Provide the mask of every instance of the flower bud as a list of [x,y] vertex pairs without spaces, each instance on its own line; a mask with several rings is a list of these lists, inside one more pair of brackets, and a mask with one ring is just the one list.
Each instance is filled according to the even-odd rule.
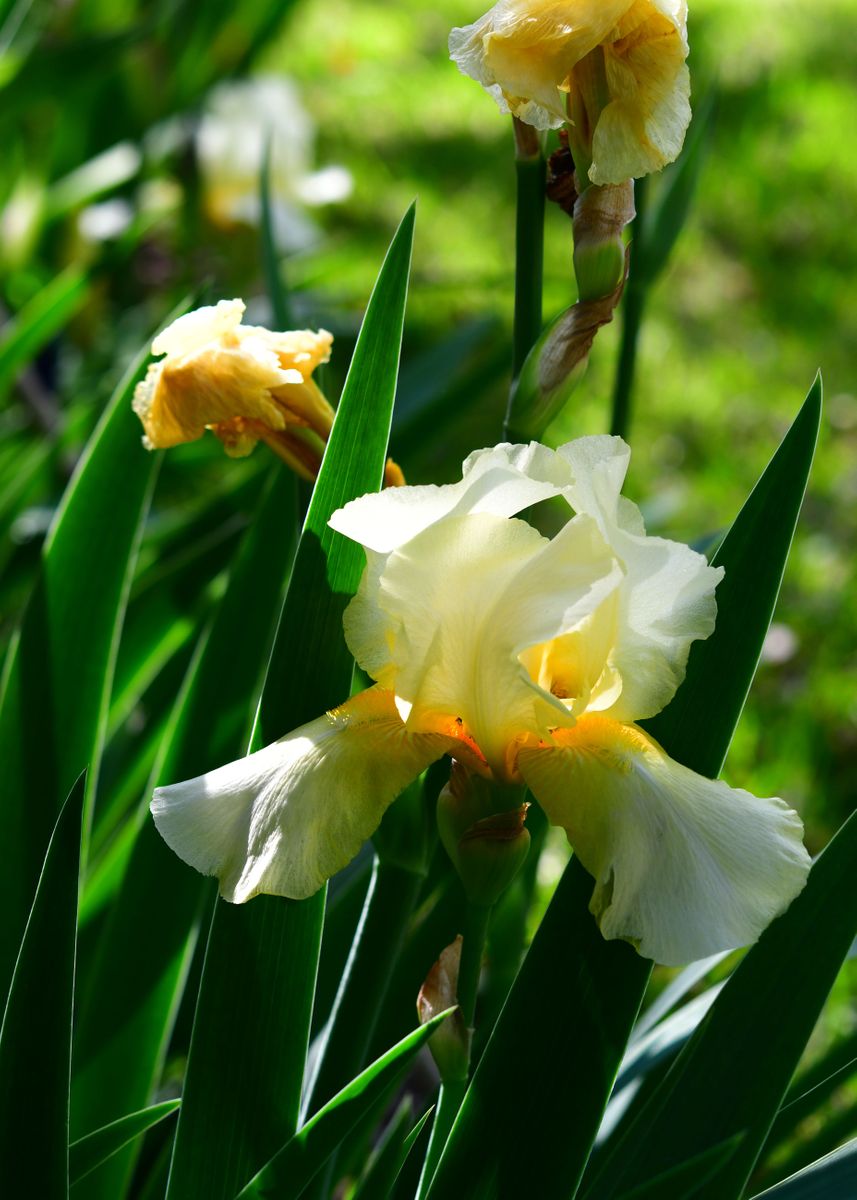
[[625,266],[625,248],[622,237],[623,228],[635,217],[633,185],[630,180],[620,185],[588,186],[580,193],[575,203],[573,213],[574,243],[574,268],[577,281],[579,301],[584,303],[609,296],[623,279]]
[[526,813],[529,805],[520,803],[522,791],[519,787],[504,787],[479,775],[472,774],[457,760],[453,765],[449,783],[442,790],[438,799],[438,827],[441,840],[461,879],[468,899],[473,904],[488,907],[493,905],[521,868],[529,852],[530,836],[525,827]]
[[611,321],[624,286],[624,276],[611,293],[598,299],[575,304],[558,317],[545,331],[530,352],[512,389],[507,422],[510,437],[517,441],[539,440],[545,430],[564,408],[585,373],[591,348],[599,328]]
[[[453,943],[445,948],[425,979],[417,999],[417,1010],[420,1024],[424,1025],[434,1017],[458,1004],[457,993],[462,943],[463,938],[459,934]],[[443,1082],[465,1081],[468,1075],[471,1035],[465,1024],[460,1008],[456,1008],[431,1037],[428,1044]]]

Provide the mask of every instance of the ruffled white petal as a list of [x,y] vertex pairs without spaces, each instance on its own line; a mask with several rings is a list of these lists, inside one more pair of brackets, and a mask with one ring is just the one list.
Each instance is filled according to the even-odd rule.
[[802,827],[799,817],[779,799],[759,799],[746,792],[705,778],[673,761],[641,729],[586,715],[573,729],[557,731],[554,745],[519,752],[520,771],[552,822],[565,828],[577,856],[596,881],[590,906],[605,937],[630,940],[643,955],[670,966],[754,942],[769,922],[785,910],[804,885],[811,860],[801,842]]
[[192,780],[157,789],[150,806],[157,828],[173,851],[203,874],[218,876],[222,896],[232,902],[241,903],[260,893],[305,899],[352,859],[378,825],[387,806],[424,769],[456,742],[437,733],[406,732],[390,694],[373,687],[331,712],[256,753]]
[[[622,680],[618,696],[612,684],[592,700],[591,708],[625,722],[644,719],[663,709],[683,680],[691,642],[709,637],[714,628],[716,612],[715,589],[723,575],[723,569],[710,567],[704,557],[683,544],[647,535],[638,508],[620,494],[631,451],[620,438],[600,437],[583,438],[559,448],[558,453],[568,465],[573,480],[563,493],[576,511],[592,516],[626,573],[623,585],[614,599],[594,616],[586,632],[587,644],[607,646],[610,670]],[[578,654],[578,647],[571,645],[567,653]]]
[[332,528],[375,552],[390,553],[442,518],[478,513],[509,517],[532,505],[557,494],[568,479],[568,469],[552,450],[533,442],[526,445],[501,444],[495,447],[474,452],[465,461],[461,480],[455,484],[399,487],[355,499],[333,514],[329,522]]

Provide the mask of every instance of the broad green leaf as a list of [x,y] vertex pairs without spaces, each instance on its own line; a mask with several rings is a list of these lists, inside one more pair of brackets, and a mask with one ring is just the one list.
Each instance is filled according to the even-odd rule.
[[[244,907],[217,902],[210,930],[168,1192],[169,1200],[232,1200],[235,1191],[296,1129],[311,1015],[324,905],[324,889],[303,903],[261,895]],[[394,238],[370,300],[304,526],[268,670],[252,745],[264,745],[342,701],[348,694],[352,665],[342,634],[342,614],[359,581],[363,566],[363,550],[327,527],[331,513],[353,497],[381,486],[398,366],[413,234],[413,210],[409,211]]]
[[132,1113],[71,1143],[69,1147],[69,1178],[72,1185],[76,1183],[129,1143],[174,1112],[180,1105],[180,1100],[168,1100],[140,1111]]
[[415,1030],[364,1071],[319,1110],[241,1190],[235,1200],[291,1200],[299,1195],[369,1108],[374,1107],[397,1083],[419,1049],[424,1046],[435,1029],[452,1010],[448,1010]]
[[755,1196],[752,1200],[844,1200],[857,1194],[857,1138],[844,1145],[769,1189]]
[[674,701],[653,719],[641,723],[664,747],[693,744],[693,759],[686,764],[703,774],[714,778],[721,769],[736,724],[750,687],[764,640],[775,607],[816,444],[821,413],[822,385],[818,376],[792,426],[711,562],[725,567],[727,573],[717,588],[717,616],[715,632],[708,640],[693,643],[685,678]]
[[726,984],[706,1017],[652,1097],[613,1152],[588,1196],[606,1200],[642,1180],[741,1131],[745,1133],[738,1151],[699,1194],[701,1200],[719,1200],[740,1195],[766,1137],[819,1014],[857,930],[857,816],[855,812],[814,863],[806,886],[784,915],[776,920],[747,954]]
[[64,805],[51,835],[14,971],[0,1035],[0,1181],[26,1180],[26,1194],[59,1200],[68,1195],[68,1136],[72,1017],[76,944],[76,926],[82,814],[85,794],[85,775],[80,775]]
[[[476,1071],[428,1193],[431,1200],[452,1200],[464,1193],[476,1200],[492,1195],[498,1179],[533,1195],[574,1194],[589,1156],[652,966],[623,943],[604,941],[587,909],[594,882],[574,858],[560,881]],[[719,771],[742,707],[772,612],[812,458],[820,413],[820,384],[816,384],[786,438],[731,528],[715,559],[727,569],[718,593],[718,622],[710,640],[693,644],[685,680],[666,712],[649,725],[670,755],[696,770],[713,776]],[[522,1153],[519,1112],[508,1096],[539,1096],[540,1118],[526,1129],[526,1153]],[[712,1134],[715,1142],[735,1132],[734,1128]],[[682,1161],[698,1147],[681,1147]],[[527,1054],[520,1053],[521,1038],[527,1038]]]
[[[292,559],[297,532],[296,480],[277,463],[267,491],[236,557],[229,583],[208,629],[204,632],[161,742],[153,776],[143,793],[143,805],[133,823],[138,830],[131,858],[109,916],[90,977],[83,982],[75,1052],[73,1119],[76,1131],[103,1125],[123,1113],[141,1108],[149,1101],[163,1062],[206,897],[210,897],[212,884],[182,863],[166,846],[150,820],[146,806],[154,785],[192,777],[243,752]],[[129,1150],[88,1183],[87,1195],[112,1200],[120,1194],[133,1155]]]
[[24,369],[82,306],[88,294],[89,281],[85,272],[80,267],[70,266],[39,291],[0,331],[0,400],[5,396],[18,373]]
[[[117,646],[142,525],[147,511],[158,458],[142,449],[139,421],[131,410],[131,394],[148,356],[144,351],[128,370],[97,427],[66,490],[45,545],[41,569],[18,636],[7,657],[0,709],[0,840],[16,849],[4,870],[0,900],[0,981],[8,979],[43,855],[60,803],[81,771],[88,766],[87,793],[91,798],[96,786]],[[87,822],[84,818],[84,848],[87,840]]]

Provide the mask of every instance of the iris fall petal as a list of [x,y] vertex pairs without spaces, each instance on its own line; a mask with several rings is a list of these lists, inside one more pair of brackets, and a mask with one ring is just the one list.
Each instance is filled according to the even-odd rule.
[[605,937],[630,940],[642,954],[666,965],[676,965],[755,941],[767,924],[785,909],[804,886],[810,859],[801,841],[802,823],[781,799],[758,799],[749,793],[699,775],[669,758],[642,730],[595,716],[584,716],[572,730],[557,731],[553,746],[522,750],[518,760],[522,773],[552,823],[564,827],[580,861],[596,881],[590,906]]

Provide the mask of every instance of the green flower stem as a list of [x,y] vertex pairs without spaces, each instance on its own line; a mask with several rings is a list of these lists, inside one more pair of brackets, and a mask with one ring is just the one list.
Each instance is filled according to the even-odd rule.
[[321,1052],[306,1104],[306,1116],[312,1115],[363,1068],[370,1043],[407,925],[414,907],[423,876],[419,872],[376,859],[357,933],[343,975],[328,1025],[327,1036]]
[[621,345],[614,386],[610,434],[626,437],[630,426],[632,393],[635,375],[639,337],[647,290],[644,272],[635,269],[635,257],[638,262],[644,249],[641,233],[646,196],[646,178],[635,180],[635,199],[636,215],[632,229],[631,268],[623,295]]
[[615,380],[610,433],[627,439],[631,416],[631,403],[637,356],[638,344],[645,299],[645,288],[630,276],[625,289],[622,310],[622,326],[620,351]]
[[[492,908],[468,902],[465,907],[464,926],[457,992],[458,1003],[467,1029],[472,1031],[474,1025],[477,994],[486,939]],[[417,1194],[417,1200],[424,1200],[467,1089],[468,1079],[444,1081],[441,1085],[432,1130]]]
[[546,165],[535,130],[513,118],[516,144],[516,258],[513,377],[517,377],[527,355],[541,333],[542,321],[543,254]]
[[458,980],[458,1001],[466,1027],[471,1030],[474,1026],[476,1003],[481,967],[488,927],[493,906],[478,905],[468,901],[465,910],[465,921]]

